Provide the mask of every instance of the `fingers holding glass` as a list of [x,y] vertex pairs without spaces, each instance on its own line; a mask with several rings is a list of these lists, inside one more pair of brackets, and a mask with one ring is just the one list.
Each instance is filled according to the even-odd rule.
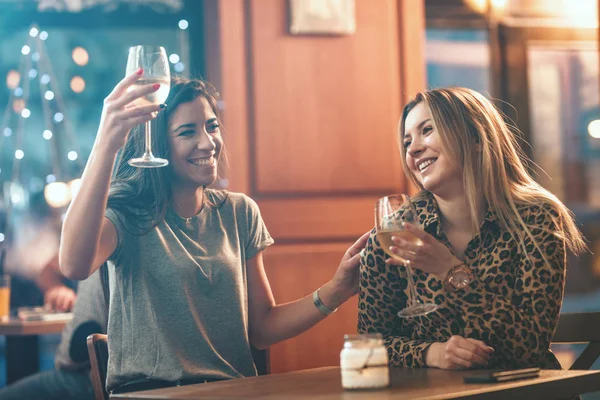
[[[377,234],[377,238],[382,247],[383,251],[403,267],[399,267],[399,273],[406,276],[408,295],[406,307],[397,314],[401,317],[410,317],[427,314],[438,307],[432,303],[423,303],[419,301],[410,264],[419,259],[415,258],[415,252],[410,250],[417,250],[423,243],[419,233],[405,228],[406,223],[417,225],[418,221],[417,213],[409,196],[401,195],[386,196],[377,201],[375,208],[375,218]],[[400,248],[396,243],[405,244],[404,248]]]
[[[394,236],[390,237],[393,244],[389,249],[389,252],[394,254],[398,257],[386,259],[386,263],[390,265],[398,265],[398,260],[399,259],[404,260],[404,262],[409,262],[411,267],[418,268],[419,262],[420,262],[423,245],[421,241],[408,241],[398,236]],[[400,265],[405,265],[402,262]]]
[[115,106],[123,108],[132,105],[137,105],[141,106],[146,105],[154,105],[158,107],[161,103],[158,103],[148,100],[156,95],[154,94],[161,89],[160,84],[149,84],[147,85],[130,85],[121,96],[114,101]]
[[138,69],[134,71],[127,74],[113,89],[106,99],[111,100],[118,98],[120,96],[130,87],[142,76],[144,72],[142,68],[138,68]]

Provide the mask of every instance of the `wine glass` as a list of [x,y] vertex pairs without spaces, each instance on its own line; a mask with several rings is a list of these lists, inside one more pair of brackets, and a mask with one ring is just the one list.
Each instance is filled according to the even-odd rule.
[[411,317],[425,315],[435,310],[438,306],[433,303],[423,303],[419,301],[409,261],[404,259],[390,251],[390,246],[396,246],[391,237],[398,237],[418,245],[422,245],[422,241],[412,233],[404,228],[402,223],[407,222],[417,226],[420,226],[415,208],[409,196],[404,194],[398,194],[384,197],[378,200],[375,207],[375,221],[377,234],[377,238],[386,254],[396,260],[400,261],[405,268],[409,291],[407,306],[398,313],[398,317]]
[[[143,69],[143,76],[132,85],[129,90],[139,86],[153,84],[160,84],[159,89],[144,96],[136,100],[139,105],[158,104],[164,103],[168,96],[170,89],[170,77],[169,62],[164,48],[160,46],[145,46],[139,45],[130,47],[128,57],[126,71],[126,75],[130,75],[141,68]],[[168,160],[156,157],[152,154],[151,129],[151,121],[145,122],[145,152],[141,157],[130,159],[128,163],[133,167],[148,168],[162,167],[168,165]]]

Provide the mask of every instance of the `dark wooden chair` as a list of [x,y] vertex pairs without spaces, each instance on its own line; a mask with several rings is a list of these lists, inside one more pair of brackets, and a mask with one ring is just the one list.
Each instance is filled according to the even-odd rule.
[[589,370],[600,355],[600,312],[590,312],[588,313],[565,313],[560,315],[557,328],[553,339],[553,343],[588,343],[588,345],[579,357],[578,357],[570,368],[572,370]]
[[266,375],[270,374],[269,349],[260,350],[252,346],[251,345],[252,356],[257,369],[258,375]]
[[87,336],[87,344],[91,368],[91,378],[96,400],[109,400],[109,395],[106,391],[106,381],[108,361],[108,348],[107,335],[98,333]]
[[[103,334],[92,334],[87,337],[87,344],[91,368],[91,378],[96,400],[108,400],[109,396],[106,390],[106,382],[108,359],[108,350],[107,335]],[[270,373],[269,349],[261,350],[251,347],[252,355],[254,361],[259,375],[266,375]]]

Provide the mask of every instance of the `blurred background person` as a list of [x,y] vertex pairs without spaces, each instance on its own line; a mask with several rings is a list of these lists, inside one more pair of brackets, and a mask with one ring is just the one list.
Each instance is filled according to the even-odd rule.
[[106,333],[108,315],[107,311],[105,295],[100,277],[101,271],[97,271],[84,281],[79,282],[77,296],[73,311],[73,318],[63,330],[60,343],[55,358],[55,368],[28,376],[0,390],[0,400],[20,400],[24,399],[49,400],[94,400],[94,394],[90,376],[90,367],[86,341],[87,336],[93,333]]

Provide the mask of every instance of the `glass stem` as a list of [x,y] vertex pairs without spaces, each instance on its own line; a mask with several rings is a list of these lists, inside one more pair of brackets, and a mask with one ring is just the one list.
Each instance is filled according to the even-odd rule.
[[411,299],[410,297],[409,301],[411,307],[418,304],[419,302],[417,292],[414,283],[413,274],[410,266],[410,262],[409,261],[405,261],[404,266],[405,266],[408,284]]
[[145,140],[146,146],[145,153],[148,157],[152,155],[152,151],[151,130],[151,121],[146,121],[145,126]]

